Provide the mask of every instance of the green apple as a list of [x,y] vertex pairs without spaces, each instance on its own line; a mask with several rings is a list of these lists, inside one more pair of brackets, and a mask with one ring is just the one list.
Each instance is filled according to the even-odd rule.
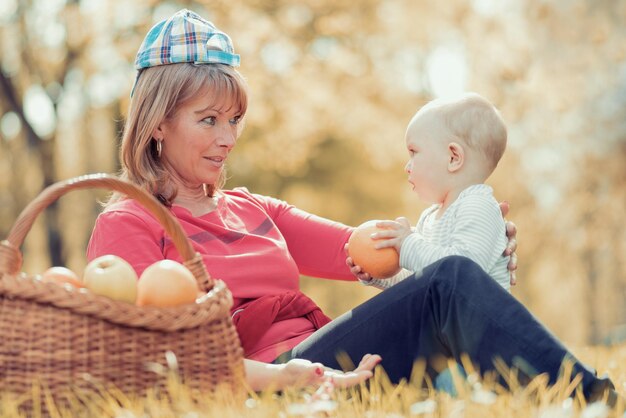
[[83,281],[86,287],[93,293],[108,297],[112,299],[131,303],[135,303],[137,295],[137,283],[138,277],[135,271],[131,265],[123,259],[114,255],[104,255],[93,260],[86,266],[83,277]]

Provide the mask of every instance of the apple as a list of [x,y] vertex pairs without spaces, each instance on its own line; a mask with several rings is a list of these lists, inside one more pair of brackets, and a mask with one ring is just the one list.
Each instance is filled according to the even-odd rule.
[[148,306],[169,307],[194,303],[198,295],[199,289],[195,278],[188,268],[181,264],[173,260],[161,260],[151,265],[141,274],[138,284],[137,306]]
[[364,272],[368,273],[375,278],[388,278],[394,275],[400,271],[398,252],[393,248],[386,248],[378,249],[374,247],[375,241],[370,237],[374,233],[383,230],[376,226],[377,220],[372,220],[359,225],[353,232],[350,237],[348,243],[348,253],[352,259],[355,265],[360,266]]
[[104,255],[93,260],[86,266],[83,277],[83,281],[86,287],[92,292],[112,299],[131,303],[135,303],[137,295],[137,275],[132,266],[122,258],[114,255]]
[[68,268],[60,266],[54,266],[46,270],[42,275],[42,281],[47,282],[53,282],[62,285],[68,283],[73,286],[77,288],[84,288],[85,286],[77,274]]

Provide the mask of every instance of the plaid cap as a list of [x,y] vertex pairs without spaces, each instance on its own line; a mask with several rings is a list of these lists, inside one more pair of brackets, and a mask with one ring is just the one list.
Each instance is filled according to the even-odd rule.
[[136,82],[142,69],[162,65],[185,62],[198,64],[209,63],[218,63],[237,67],[240,63],[240,56],[234,53],[233,45],[229,36],[215,27],[216,26],[193,12],[183,8],[170,17],[154,25],[143,40],[136,57],[135,66],[138,71]]

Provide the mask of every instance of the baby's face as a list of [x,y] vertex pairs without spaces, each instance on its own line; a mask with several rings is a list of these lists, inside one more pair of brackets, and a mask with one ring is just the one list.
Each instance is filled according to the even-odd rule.
[[448,175],[448,156],[447,147],[449,135],[433,112],[425,112],[414,117],[409,124],[405,137],[407,149],[409,153],[409,159],[405,167],[408,176],[408,180],[414,190],[423,201],[430,203],[442,203],[447,191],[445,186]]

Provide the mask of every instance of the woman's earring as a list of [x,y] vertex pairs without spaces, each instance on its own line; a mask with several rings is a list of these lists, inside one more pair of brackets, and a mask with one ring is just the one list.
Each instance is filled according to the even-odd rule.
[[156,144],[157,154],[160,159],[162,152],[162,139],[157,139],[156,142]]

